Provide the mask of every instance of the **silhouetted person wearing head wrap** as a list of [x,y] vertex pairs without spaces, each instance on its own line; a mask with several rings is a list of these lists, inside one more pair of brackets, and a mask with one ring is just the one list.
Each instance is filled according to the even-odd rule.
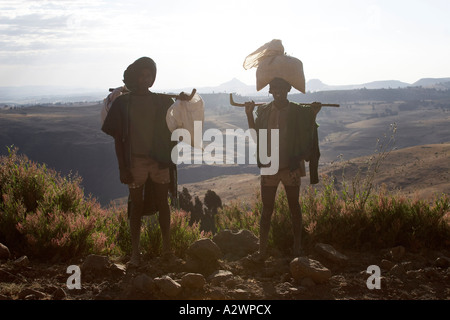
[[161,230],[164,256],[170,255],[170,210],[168,202],[168,194],[171,183],[170,167],[174,165],[171,159],[171,152],[176,143],[171,140],[171,133],[166,124],[166,112],[173,103],[173,99],[164,95],[153,93],[148,89],[154,85],[157,70],[155,62],[151,58],[143,57],[130,64],[124,73],[124,83],[130,92],[122,95],[114,101],[102,127],[103,131],[114,138],[116,154],[119,166],[121,182],[128,185],[131,204],[129,212],[132,248],[130,264],[137,266],[140,262],[140,239],[141,219],[144,208],[144,185],[147,189],[146,181],[151,180],[152,184],[152,196],[153,204],[159,213],[159,222]]

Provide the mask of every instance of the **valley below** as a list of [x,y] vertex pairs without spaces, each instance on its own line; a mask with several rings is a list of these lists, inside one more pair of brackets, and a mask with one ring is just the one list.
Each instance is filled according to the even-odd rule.
[[[403,93],[393,97],[391,92],[387,97],[385,90],[361,90],[348,91],[348,96],[342,97],[342,92],[328,93],[321,95],[311,94],[310,99],[320,99],[324,103],[340,103],[340,108],[329,108],[323,107],[317,118],[320,150],[319,174],[334,175],[339,180],[344,169],[345,179],[351,180],[357,172],[375,161],[381,162],[374,178],[377,184],[385,184],[389,189],[402,191],[407,194],[426,197],[449,192],[449,166],[448,155],[450,139],[450,98],[441,93],[435,98],[425,89],[421,100],[415,95],[405,93],[402,89],[390,89]],[[64,175],[80,175],[86,195],[94,196],[104,206],[114,201],[126,197],[128,193],[127,186],[120,184],[117,162],[114,149],[113,139],[102,132],[100,115],[101,103],[74,103],[62,105],[52,104],[5,108],[0,109],[0,155],[7,155],[9,146],[14,146],[33,161],[44,164]],[[251,203],[259,190],[259,170],[247,151],[245,164],[227,164],[224,157],[222,163],[208,164],[178,164],[178,191],[186,187],[192,195],[202,198],[207,190],[213,190],[221,197],[223,204],[234,200]],[[217,129],[223,133],[224,144],[227,130],[248,129],[244,109],[229,105],[228,94],[205,94],[205,119],[202,130]],[[299,102],[308,98],[303,95],[291,95],[290,100]],[[307,188],[309,184],[308,174],[302,180],[302,188]],[[252,98],[236,96],[237,101]],[[207,146],[212,140],[202,142]]]

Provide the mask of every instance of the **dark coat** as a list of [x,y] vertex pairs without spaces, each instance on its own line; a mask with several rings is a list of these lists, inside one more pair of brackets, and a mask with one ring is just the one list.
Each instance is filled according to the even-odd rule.
[[[166,117],[167,111],[174,101],[169,97],[151,92],[152,102],[157,105],[157,111],[154,123],[148,123],[152,126],[154,131],[151,150],[148,156],[159,162],[161,167],[169,167],[170,175],[171,180],[169,190],[173,198],[177,198],[177,169],[171,158],[172,149],[176,146],[177,141],[171,141],[171,133],[166,124]],[[122,159],[119,159],[119,155],[117,154],[119,165],[127,168],[131,168],[131,152],[130,129],[129,112],[129,104],[131,97],[129,93],[120,96],[114,101],[106,117],[101,130],[114,138],[116,143],[116,148],[119,146],[122,150],[121,155]],[[150,179],[145,183],[144,192],[144,214],[153,214],[158,210],[155,206],[153,187],[155,187]]]
[[[291,171],[295,170],[299,167],[301,159],[309,162],[310,180],[311,185],[319,182],[318,173],[318,166],[320,155],[318,140],[318,125],[316,122],[316,115],[310,106],[290,102],[288,114],[288,142],[289,166]],[[255,126],[259,141],[259,129],[267,129],[272,103],[269,103],[258,108],[256,114]],[[263,167],[259,160],[259,145],[258,147],[258,166]]]

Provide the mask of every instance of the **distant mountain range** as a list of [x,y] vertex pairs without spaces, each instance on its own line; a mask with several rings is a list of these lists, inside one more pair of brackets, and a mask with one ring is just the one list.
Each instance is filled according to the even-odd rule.
[[393,88],[391,89],[410,87],[420,87],[429,88],[446,89],[450,89],[450,78],[423,78],[411,84],[403,82],[396,80],[392,80],[376,81],[362,84],[352,85],[338,85],[336,86],[324,84],[324,83],[317,79],[313,79],[308,81],[306,85],[306,90],[311,92],[331,90],[345,90],[364,89],[362,88],[371,89],[380,89]]
[[[60,103],[87,101],[98,101],[102,100],[108,92],[84,88],[72,88],[52,86],[24,86],[22,87],[0,87],[0,106],[7,104],[27,104]],[[395,80],[376,81],[362,84],[350,85],[329,85],[324,83],[318,79],[311,79],[306,84],[306,91],[311,92],[338,90],[373,89],[416,87],[433,88],[441,90],[445,90],[450,89],[450,77],[448,78],[423,78],[411,84]],[[258,92],[255,85],[248,85],[237,79],[233,79],[217,86],[204,87],[196,88],[197,92],[206,94],[215,93],[235,93],[244,96],[254,96],[267,95],[268,91],[267,87]],[[182,91],[189,92],[193,88],[183,88],[179,89],[169,89],[164,91],[178,93]]]
[[[442,89],[450,89],[450,77],[448,78],[423,78],[411,84],[395,80],[376,81],[362,84],[350,85],[329,85],[324,83],[318,79],[311,79],[306,84],[306,91],[313,92],[321,91],[340,90],[371,89],[380,89],[391,88],[393,89],[409,87],[418,87]],[[235,78],[218,86],[212,87],[205,87],[197,88],[198,93],[236,93],[245,96],[267,95],[268,87],[265,88],[258,92],[256,90],[255,85],[248,85]],[[189,88],[185,88],[178,91],[174,90],[174,92],[189,91]]]
[[0,107],[6,104],[34,104],[57,103],[79,102],[84,101],[90,102],[91,101],[98,101],[104,99],[108,92],[106,90],[102,92],[98,89],[86,88],[76,88],[57,86],[16,86],[14,87],[0,87]]

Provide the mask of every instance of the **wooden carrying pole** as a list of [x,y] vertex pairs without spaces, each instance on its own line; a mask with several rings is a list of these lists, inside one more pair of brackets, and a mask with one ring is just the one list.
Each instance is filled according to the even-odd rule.
[[[238,103],[234,102],[231,92],[230,94],[230,104],[233,106],[241,107],[245,107],[245,103]],[[338,104],[326,104],[318,103],[323,107],[340,107],[340,105]],[[268,103],[255,103],[255,106],[260,106]],[[313,104],[309,103],[301,103],[299,104],[311,106]]]
[[[157,94],[161,95],[176,99],[180,98],[180,95],[172,94],[165,94],[159,93]],[[189,98],[186,100],[190,101],[194,96],[196,92],[196,89],[194,88],[189,96],[186,96]],[[109,92],[113,92],[115,89],[110,87]],[[128,92],[129,91],[125,89],[124,92]]]

